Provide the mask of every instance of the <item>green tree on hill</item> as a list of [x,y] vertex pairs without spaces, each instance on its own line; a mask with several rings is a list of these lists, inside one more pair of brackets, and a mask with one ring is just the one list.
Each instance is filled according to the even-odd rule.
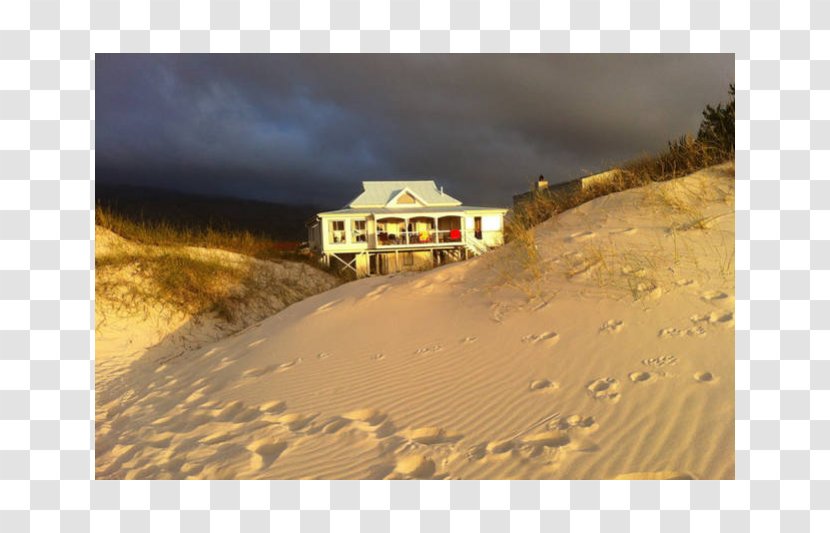
[[726,103],[720,103],[715,107],[708,104],[703,112],[704,118],[699,128],[697,136],[698,141],[721,152],[725,155],[734,154],[735,140],[735,89],[734,84],[730,84],[729,89],[730,100]]

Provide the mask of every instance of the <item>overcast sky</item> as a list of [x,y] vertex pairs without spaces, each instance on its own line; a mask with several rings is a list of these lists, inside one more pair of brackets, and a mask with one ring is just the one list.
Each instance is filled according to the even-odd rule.
[[734,59],[731,54],[623,55],[458,55],[96,54],[96,180],[102,183],[125,183],[263,200],[339,207],[358,194],[361,180],[434,179],[450,194],[471,205],[507,205],[541,173],[553,181],[563,181],[664,146],[669,139],[696,132],[704,105],[727,100],[728,85],[734,81]]

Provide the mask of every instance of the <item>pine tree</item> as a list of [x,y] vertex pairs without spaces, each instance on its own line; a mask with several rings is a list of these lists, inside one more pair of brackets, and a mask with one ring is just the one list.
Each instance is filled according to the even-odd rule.
[[726,157],[734,154],[735,138],[735,86],[730,83],[729,90],[730,101],[725,104],[720,102],[715,108],[708,104],[703,112],[704,117],[697,135],[697,140],[709,147],[716,150]]

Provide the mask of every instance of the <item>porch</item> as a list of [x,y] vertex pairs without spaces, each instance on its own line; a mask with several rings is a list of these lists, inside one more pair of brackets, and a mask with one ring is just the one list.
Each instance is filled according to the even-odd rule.
[[388,216],[376,219],[376,242],[378,248],[400,247],[415,248],[422,247],[426,248],[438,245],[463,245],[465,241],[463,228],[464,220],[461,216],[446,215],[448,216],[433,217],[417,216],[412,217],[400,216]]

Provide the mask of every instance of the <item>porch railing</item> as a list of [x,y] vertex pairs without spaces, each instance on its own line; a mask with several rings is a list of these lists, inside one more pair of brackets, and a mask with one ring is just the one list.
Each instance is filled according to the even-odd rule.
[[460,230],[424,230],[422,231],[403,232],[395,234],[379,232],[377,235],[377,242],[379,247],[386,246],[396,246],[419,245],[439,243],[463,243],[463,232]]

